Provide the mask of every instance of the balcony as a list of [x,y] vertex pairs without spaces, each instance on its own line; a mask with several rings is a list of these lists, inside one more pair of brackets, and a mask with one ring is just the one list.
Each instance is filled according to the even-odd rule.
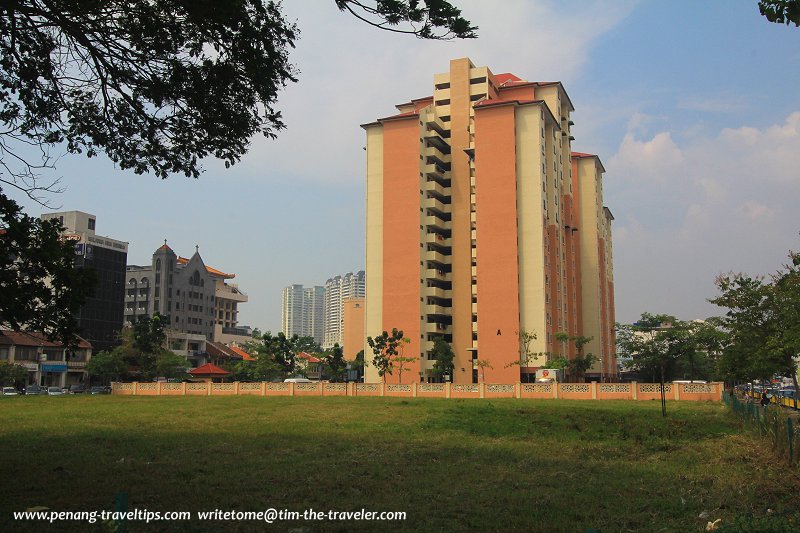
[[433,304],[426,304],[424,307],[425,314],[430,316],[433,315],[450,316],[452,308]]
[[437,246],[450,248],[452,245],[452,239],[449,237],[445,237],[438,233],[430,232],[425,235],[424,242],[428,244],[438,245]]
[[451,229],[451,224],[449,220],[445,220],[438,216],[429,215],[422,218],[424,225],[433,228],[443,231],[445,230],[448,231]]
[[248,301],[248,296],[237,288],[239,286],[226,284],[221,287],[218,285],[215,291],[215,296],[217,300],[221,299],[243,303]]
[[452,325],[439,322],[426,322],[424,330],[426,334],[427,333],[452,334]]
[[436,132],[431,131],[425,134],[424,139],[428,146],[434,147],[444,154],[451,154],[451,148],[449,144]]
[[439,181],[432,179],[425,183],[424,190],[430,194],[442,198],[450,199],[451,193],[451,187],[442,185]]
[[452,299],[452,290],[445,289],[438,287],[426,287],[423,294],[427,296],[445,299]]
[[430,197],[431,198],[425,198],[422,203],[422,207],[432,210],[438,213],[449,214],[451,210],[451,204],[446,204],[440,201],[439,199]]
[[442,269],[435,269],[429,268],[425,270],[425,279],[437,281],[442,282],[451,282],[451,273],[446,272]]
[[435,262],[441,264],[448,264],[451,256],[447,255],[447,256],[437,251],[428,250],[424,252],[424,260]]

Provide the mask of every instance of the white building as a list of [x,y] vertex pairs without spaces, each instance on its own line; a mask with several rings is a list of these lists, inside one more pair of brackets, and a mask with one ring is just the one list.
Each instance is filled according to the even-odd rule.
[[344,313],[344,300],[352,298],[365,298],[365,274],[363,270],[356,273],[349,272],[341,276],[336,276],[326,281],[325,290],[324,315],[324,339],[322,345],[323,349],[330,349],[337,343],[342,347],[344,339],[343,329]]
[[307,287],[295,284],[284,288],[282,298],[282,331],[288,337],[295,335],[312,337],[317,343],[322,344],[324,328],[324,308],[325,288],[321,286]]

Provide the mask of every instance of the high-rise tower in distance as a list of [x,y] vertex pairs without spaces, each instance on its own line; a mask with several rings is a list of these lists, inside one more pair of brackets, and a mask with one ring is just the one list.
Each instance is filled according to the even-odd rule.
[[[437,336],[451,343],[455,356],[454,383],[474,383],[479,379],[478,361],[486,361],[485,380],[490,383],[528,381],[538,368],[546,367],[549,357],[576,357],[575,342],[559,342],[557,332],[593,338],[582,350],[600,357],[598,363],[586,373],[589,379],[608,380],[616,377],[611,230],[612,213],[602,203],[602,164],[596,155],[572,152],[572,104],[561,82],[528,82],[512,74],[494,74],[486,67],[475,67],[468,58],[451,60],[449,72],[435,75],[433,95],[396,106],[400,113],[363,125],[367,139],[366,316],[365,335],[374,336],[393,328],[402,329],[409,342],[403,345],[404,357],[419,357],[410,373],[414,380],[433,381],[431,351]],[[536,339],[521,351],[520,332],[536,334]],[[367,381],[379,381],[376,368],[367,366]],[[388,381],[398,381],[397,371]]]

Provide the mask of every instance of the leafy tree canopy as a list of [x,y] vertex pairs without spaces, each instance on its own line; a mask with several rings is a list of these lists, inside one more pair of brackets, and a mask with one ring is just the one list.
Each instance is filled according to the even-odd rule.
[[335,343],[331,351],[325,354],[323,358],[323,363],[327,373],[333,381],[339,381],[343,380],[347,370],[347,361],[344,359],[343,350],[338,343]]
[[98,379],[104,383],[115,380],[127,372],[128,366],[125,362],[122,353],[118,348],[111,351],[104,351],[93,355],[85,367],[88,374]]
[[788,25],[793,23],[796,26],[800,26],[800,0],[760,0],[758,4],[760,12],[765,17],[771,22],[783,24],[784,23]]
[[7,197],[0,190],[0,326],[18,331],[24,329],[41,332],[52,340],[59,340],[68,346],[75,345],[79,330],[75,316],[93,290],[96,282],[96,275],[93,269],[78,268],[74,264],[74,245],[61,239],[62,227],[57,220],[44,221],[25,215],[17,203]]
[[394,364],[393,359],[400,354],[400,347],[404,339],[403,331],[393,328],[391,333],[384,331],[379,335],[375,337],[367,337],[367,342],[373,353],[372,363],[378,371],[379,376],[385,381],[386,374],[392,374]]
[[19,384],[24,384],[27,382],[28,372],[25,368],[19,365],[5,362],[0,362],[0,385],[5,386],[15,386]]
[[450,344],[441,338],[436,338],[433,347],[431,354],[435,361],[432,371],[433,374],[441,378],[446,375],[450,376],[451,381],[454,371],[454,353]]
[[477,27],[461,16],[461,11],[445,0],[377,0],[372,2],[368,0],[336,0],[337,5],[341,11],[347,11],[359,19],[381,29],[394,32],[412,34],[420,38],[446,40],[457,38],[477,38]]

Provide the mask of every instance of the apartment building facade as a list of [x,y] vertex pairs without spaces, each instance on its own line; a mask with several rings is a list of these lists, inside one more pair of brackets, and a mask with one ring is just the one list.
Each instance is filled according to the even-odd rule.
[[244,342],[250,339],[246,329],[238,326],[238,305],[248,301],[248,296],[235,284],[227,282],[236,276],[206,265],[199,253],[199,249],[189,258],[178,256],[166,242],[153,253],[150,265],[127,265],[126,270],[127,282],[125,288],[125,325],[132,325],[140,315],[152,316],[156,312],[170,317],[170,329],[188,334],[199,335],[210,341],[223,342]]
[[325,285],[324,306],[324,336],[322,345],[323,349],[331,349],[336,343],[343,347],[344,341],[345,301],[351,299],[363,299],[365,295],[365,271],[361,270],[355,273],[349,272],[343,275],[334,277],[327,280]]
[[289,337],[296,335],[300,337],[312,337],[318,344],[322,345],[324,338],[324,319],[325,287],[321,286],[306,287],[302,285],[294,284],[284,288],[282,294],[282,332]]
[[[374,336],[384,330],[402,329],[409,342],[404,349],[404,356],[419,357],[411,375],[423,381],[432,380],[430,352],[437,337],[451,343],[455,354],[454,383],[477,383],[479,361],[486,361],[486,382],[507,383],[525,380],[554,356],[576,357],[574,344],[557,342],[556,332],[593,337],[583,351],[601,359],[587,374],[592,379],[609,379],[615,370],[611,213],[602,203],[602,164],[596,155],[572,152],[572,103],[560,82],[528,82],[512,74],[493,74],[488,67],[475,67],[468,58],[450,61],[450,72],[434,75],[433,95],[397,105],[398,113],[364,125],[367,140],[366,303],[365,335]],[[536,333],[536,338],[527,347],[528,357],[521,356],[520,332]],[[367,367],[367,381],[379,381],[375,367]]]
[[44,220],[58,219],[64,228],[63,238],[75,244],[75,265],[93,269],[97,277],[97,286],[76,315],[81,336],[93,346],[95,353],[111,349],[119,344],[118,337],[123,324],[123,316],[125,288],[125,268],[127,260],[128,242],[96,234],[97,216],[79,211],[67,211],[42,214],[40,218]]

